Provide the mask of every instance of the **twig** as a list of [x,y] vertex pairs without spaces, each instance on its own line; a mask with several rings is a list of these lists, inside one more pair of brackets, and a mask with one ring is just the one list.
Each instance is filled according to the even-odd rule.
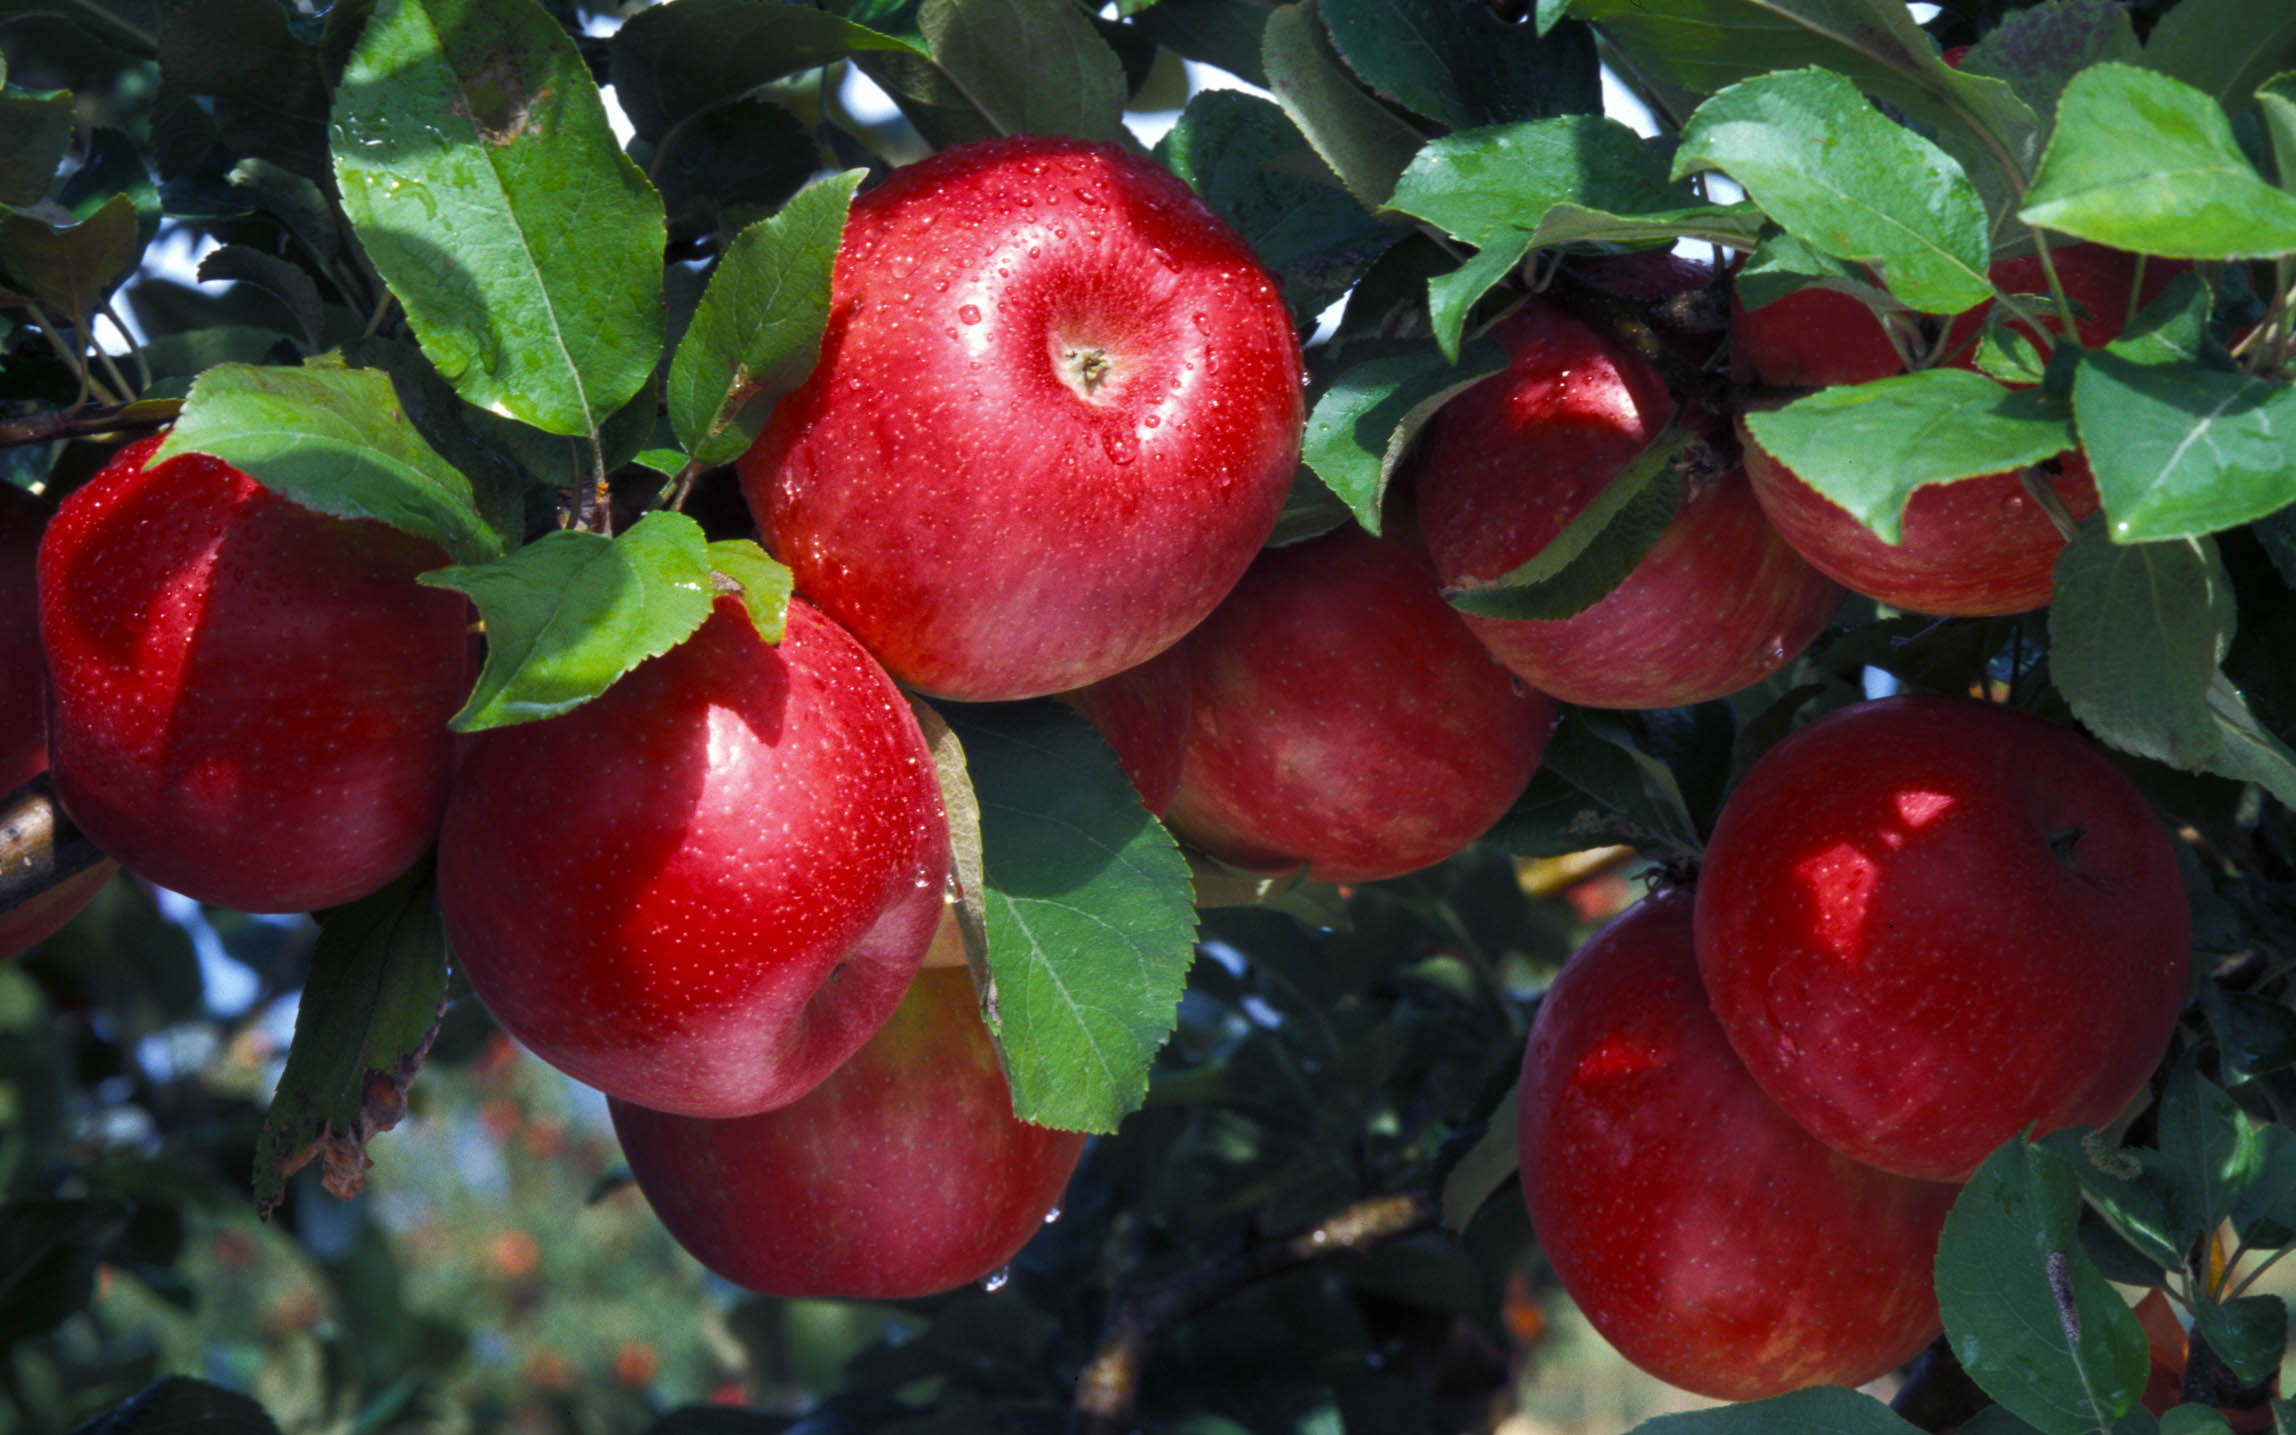
[[0,421],[0,449],[50,442],[54,440],[112,434],[138,434],[163,428],[174,422],[180,412],[181,400],[148,400],[131,405],[96,410],[54,411]]
[[1363,1251],[1397,1238],[1434,1227],[1438,1214],[1434,1201],[1422,1192],[1365,1198],[1303,1231],[1262,1241],[1149,1286],[1119,1290],[1112,1295],[1100,1345],[1079,1379],[1069,1427],[1070,1435],[1127,1435],[1132,1430],[1142,1371],[1155,1343],[1193,1316],[1261,1281],[1322,1260]]
[[106,856],[78,830],[54,799],[49,775],[44,772],[0,800],[0,915],[9,912],[106,860]]

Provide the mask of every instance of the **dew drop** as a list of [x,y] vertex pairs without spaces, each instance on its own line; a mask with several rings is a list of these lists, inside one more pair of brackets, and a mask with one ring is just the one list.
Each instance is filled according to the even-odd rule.
[[1192,322],[1199,332],[1207,336],[1212,332],[1207,315],[1202,312],[1197,312],[1192,315]]
[[1159,427],[1161,422],[1160,416],[1153,414],[1149,414],[1142,420],[1144,428],[1153,429]]
[[1137,456],[1137,442],[1131,435],[1108,430],[1102,437],[1102,446],[1110,461],[1119,466],[1129,466]]
[[994,1293],[1004,1288],[1010,1281],[1010,1266],[1000,1268],[981,1281],[981,1287],[985,1292]]
[[1048,1225],[1060,1220],[1063,1213],[1061,1208],[1056,1205],[1049,1210],[1044,1217],[1044,1223]]
[[982,313],[979,306],[967,303],[958,309],[958,317],[962,323],[969,326],[978,324],[982,318]]

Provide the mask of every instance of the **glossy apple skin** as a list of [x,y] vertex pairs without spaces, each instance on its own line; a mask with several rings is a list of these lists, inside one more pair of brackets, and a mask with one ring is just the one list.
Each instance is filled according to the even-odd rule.
[[[2030,611],[2045,606],[2053,595],[2053,567],[2065,539],[2013,471],[1915,488],[1901,518],[1901,543],[1887,544],[1742,432],[1745,467],[1755,496],[1773,528],[1813,566],[1848,588],[1900,609],[1938,616],[1993,616]],[[2046,481],[2075,524],[2097,511],[2100,501],[2087,459],[2077,450],[2062,455]]]
[[1005,1266],[1054,1211],[1087,1138],[1020,1122],[966,971],[937,967],[920,972],[901,1004],[862,1050],[796,1103],[751,1117],[716,1121],[663,1114],[620,1101],[610,1102],[613,1122],[634,1178],[664,1226],[704,1266],[739,1285],[773,1296],[891,1300],[921,1297],[983,1279]]
[[[50,511],[47,504],[23,490],[0,481],[0,800],[48,768],[45,716],[46,681],[38,631],[36,569],[37,548]],[[53,934],[79,913],[117,870],[117,862],[105,859],[14,906],[0,910],[0,960],[21,954]]]
[[2137,789],[2079,735],[2028,714],[1967,699],[1908,696],[1861,704],[1820,718],[1770,750],[1724,804],[1697,887],[1697,944],[1701,969],[1721,1026],[1763,1090],[1810,1132],[1852,1157],[1911,1176],[1958,1181],[2029,1123],[2045,1133],[2073,1123],[2105,1124],[2138,1092],[2161,1057],[2185,993],[2191,943],[2186,897],[2169,838]]
[[[1796,656],[1822,629],[1845,595],[1773,533],[1742,471],[1733,466],[1694,475],[1668,529],[1621,584],[1596,604],[1566,620],[1506,620],[1465,614],[1466,624],[1498,660],[1533,686],[1569,703],[1612,708],[1654,708],[1719,697],[1754,683]],[[1553,304],[1533,300],[1493,331],[1510,354],[1509,368],[1452,399],[1422,433],[1412,464],[1418,519],[1442,588],[1487,586],[1533,557],[1609,485],[1663,428],[1676,406],[1656,368],[1623,340]]]
[[[2128,319],[2191,267],[2189,262],[2142,257],[2087,241],[2054,247],[2049,255],[2066,295],[2076,306],[2075,333],[2082,347],[2099,348],[2120,336]],[[2053,305],[2047,305],[2048,283],[2038,255],[2030,253],[1994,260],[1988,271],[1995,288],[2009,294],[2044,296],[2040,306],[2043,325],[2053,338],[2064,331]],[[1964,367],[1974,367],[1975,344],[1995,301],[1988,301],[1954,318],[1941,345],[1948,360]],[[2036,337],[2032,325],[2014,323],[2011,328],[2031,339]]]
[[[1352,525],[1303,543],[1266,551],[1217,610],[1173,650],[1145,667],[1111,680],[1079,702],[1089,718],[1117,717],[1101,728],[1150,804],[1176,834],[1223,861],[1255,870],[1305,869],[1314,881],[1364,882],[1420,869],[1458,852],[1502,816],[1536,771],[1557,710],[1553,700],[1521,684],[1490,658],[1437,592],[1424,556],[1406,536],[1375,538]],[[1154,800],[1169,772],[1170,800]]]
[[40,630],[50,677],[49,738],[56,796],[96,845],[149,880],[204,902],[256,912],[298,912],[339,904],[380,888],[431,845],[445,800],[453,747],[447,724],[471,685],[468,605],[460,594],[418,586],[415,575],[448,562],[439,547],[371,521],[331,517],[295,505],[224,462],[194,453],[151,466],[156,436],[133,443],[63,502],[39,548]]
[[794,1101],[860,1047],[899,1001],[941,918],[950,857],[948,830],[929,753],[907,702],[851,636],[801,602],[791,602],[784,641],[767,646],[730,595],[687,642],[636,667],[599,697],[559,717],[482,733],[469,743],[446,815],[439,851],[440,902],[450,944],[478,995],[510,1034],[564,1072],[615,1097],[686,1115],[736,1117]]
[[1731,362],[1734,377],[1776,387],[1811,388],[1857,384],[1894,375],[1903,370],[1904,360],[1872,309],[1860,300],[1837,291],[1814,287],[1798,290],[1759,308],[1745,308],[1734,284],[1732,294]]
[[1764,1096],[1732,1052],[1707,1006],[1693,953],[1691,895],[1662,889],[1619,916],[1569,961],[1541,1001],[1526,1048],[1519,1089],[1518,1130],[1523,1192],[1542,1251],[1589,1321],[1630,1361],[1667,1382],[1710,1397],[1750,1401],[1815,1383],[1861,1384],[1909,1360],[1939,1329],[1931,1268],[1942,1223],[1958,1187],[1894,1176],[1839,1155],[1793,1124]]
[[[1146,660],[1193,626],[1232,586],[1271,531],[1295,471],[1304,414],[1299,345],[1276,287],[1243,242],[1172,175],[1113,147],[1038,135],[959,146],[903,168],[855,202],[838,259],[821,359],[807,383],[783,401],[739,467],[745,494],[770,548],[793,569],[797,588],[855,633],[903,684],[963,701],[1015,699],[1070,690]],[[1088,355],[1101,367],[1089,389],[1073,367]]]

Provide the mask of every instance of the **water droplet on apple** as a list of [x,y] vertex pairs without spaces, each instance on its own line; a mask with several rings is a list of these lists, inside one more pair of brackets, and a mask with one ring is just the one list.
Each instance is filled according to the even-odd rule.
[[1153,414],[1149,414],[1142,420],[1144,428],[1153,429],[1159,427],[1161,423],[1160,416]]
[[1180,262],[1166,251],[1159,249],[1152,251],[1152,257],[1168,271],[1176,273],[1180,271],[1181,267]]
[[1047,1212],[1044,1218],[1044,1223],[1048,1225],[1057,1222],[1063,1214],[1062,1209],[1056,1205]]
[[1028,256],[1033,259],[1041,256],[1041,246],[1031,245],[1027,251]]
[[1197,312],[1192,315],[1192,322],[1199,332],[1207,336],[1212,332],[1207,315],[1202,312]]
[[1067,232],[1064,226],[1055,226],[1052,232],[1055,239],[1065,239]]
[[982,313],[979,307],[973,304],[964,304],[958,311],[958,317],[962,323],[969,326],[978,324],[982,318]]
[[1110,461],[1119,466],[1127,466],[1137,458],[1137,442],[1131,435],[1110,430],[1102,435],[1102,446]]
[[985,1292],[994,1293],[1004,1288],[1010,1282],[1010,1267],[1001,1267],[983,1280],[980,1285]]

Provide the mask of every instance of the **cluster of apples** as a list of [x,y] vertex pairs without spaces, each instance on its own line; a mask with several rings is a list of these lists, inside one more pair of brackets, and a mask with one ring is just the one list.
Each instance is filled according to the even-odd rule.
[[798,579],[780,642],[764,641],[736,596],[721,596],[698,632],[569,713],[460,738],[448,729],[477,672],[470,609],[461,593],[417,583],[446,553],[385,525],[305,510],[216,458],[193,453],[154,462],[158,436],[130,444],[54,512],[22,495],[4,592],[39,638],[5,650],[11,712],[43,713],[10,783],[51,766],[57,801],[93,842],[143,877],[203,901],[255,912],[320,910],[379,890],[435,846],[439,906],[454,957],[503,1028],[559,1068],[604,1092],[637,1181],[675,1236],[723,1275],[773,1294],[918,1295],[991,1273],[1042,1223],[1080,1155],[1083,1137],[1020,1123],[966,971],[923,969],[948,916],[952,844],[935,765],[907,694],[997,702],[1058,693],[1147,659],[1205,616],[1268,537],[1294,473],[1303,418],[1299,343],[1273,285],[1244,244],[1175,178],[1112,147],[1025,138],[965,147],[903,169],[854,204],[819,365],[739,466],[760,530]]
[[1902,696],[1856,705],[1811,722],[1761,758],[1726,802],[1694,888],[1662,888],[1617,918],[1565,965],[1535,1016],[1519,1084],[1523,1192],[1544,1253],[1591,1321],[1629,1358],[1673,1384],[1727,1399],[1754,1399],[1817,1382],[1861,1384],[1908,1360],[1939,1328],[1931,1262],[1958,1185],[2001,1143],[2026,1131],[2108,1123],[2143,1088],[2167,1041],[2186,992],[2192,933],[2171,841],[2135,786],[2081,737],[2035,716],[1970,699]]

